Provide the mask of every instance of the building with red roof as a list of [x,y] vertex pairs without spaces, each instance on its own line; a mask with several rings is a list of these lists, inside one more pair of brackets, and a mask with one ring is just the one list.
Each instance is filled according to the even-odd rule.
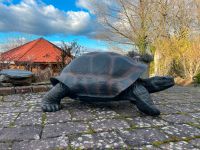
[[[62,63],[62,49],[52,43],[48,41],[43,38],[39,38],[39,39],[34,40],[25,44],[5,52],[1,54],[1,62],[9,64],[10,68],[26,69],[36,72],[39,70],[43,70],[48,67],[50,67],[52,68],[54,72],[56,72],[58,68],[58,65]],[[70,62],[72,58],[68,57],[64,59],[66,62]]]

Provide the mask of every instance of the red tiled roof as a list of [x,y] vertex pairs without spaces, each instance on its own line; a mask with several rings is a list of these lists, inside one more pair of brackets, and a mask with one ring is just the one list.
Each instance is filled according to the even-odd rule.
[[52,43],[42,38],[41,38],[34,40],[16,48],[10,50],[6,52],[2,53],[2,60],[6,61],[25,62],[44,63],[51,63],[60,62],[61,60],[61,49]]

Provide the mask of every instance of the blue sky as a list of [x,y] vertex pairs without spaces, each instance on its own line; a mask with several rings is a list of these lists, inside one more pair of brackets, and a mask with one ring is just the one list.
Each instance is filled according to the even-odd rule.
[[88,0],[0,0],[0,44],[3,44],[8,38],[23,37],[28,38],[32,40],[37,38],[42,37],[52,42],[56,42],[63,41],[70,42],[75,40],[81,45],[90,49],[106,50],[107,48],[106,43],[102,41],[95,39],[95,34],[101,30],[101,26],[96,22],[94,15],[90,13],[92,8],[91,7]]

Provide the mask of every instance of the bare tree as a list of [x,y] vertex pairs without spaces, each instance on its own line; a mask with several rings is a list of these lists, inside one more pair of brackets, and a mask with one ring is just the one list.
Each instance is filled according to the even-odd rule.
[[[69,64],[71,60],[77,57],[82,55],[85,51],[85,48],[80,45],[75,41],[68,43],[67,43],[63,41],[62,40],[61,51],[62,49],[61,56],[59,59],[62,59],[60,60],[61,62],[61,70],[62,70],[68,62]],[[70,58],[67,60],[65,59]]]
[[[2,44],[1,45],[1,50],[0,50],[2,53],[17,47],[22,45],[30,41],[30,37],[28,36],[24,37],[18,36],[19,37],[15,37],[6,39],[4,43]],[[15,62],[11,61],[13,60],[8,60],[6,57],[6,59],[2,57],[2,54],[0,54],[0,69],[6,68],[9,69],[10,65]]]
[[194,0],[194,16],[197,18],[194,20],[198,20],[196,21],[196,25],[198,32],[198,34],[200,34],[200,30],[199,32],[200,28],[200,0]]
[[150,34],[151,28],[151,23],[153,15],[153,11],[152,6],[151,4],[153,0],[120,0],[110,1],[110,3],[101,3],[96,0],[93,1],[95,8],[95,13],[97,16],[99,22],[104,26],[105,30],[105,32],[98,35],[98,38],[102,38],[111,41],[123,44],[127,44],[135,46],[136,45],[140,53],[146,53],[149,45],[150,44],[149,37],[152,35]]
[[4,43],[2,45],[1,43],[1,48],[2,50],[0,51],[6,52],[4,51],[10,50],[17,47],[22,45],[30,41],[30,39],[29,38],[21,37],[20,36],[18,37],[10,38],[6,39]]

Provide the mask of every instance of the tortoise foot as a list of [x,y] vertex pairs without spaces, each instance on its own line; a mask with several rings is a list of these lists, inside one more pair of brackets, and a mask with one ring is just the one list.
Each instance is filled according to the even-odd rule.
[[153,105],[151,105],[143,101],[139,102],[136,102],[136,105],[139,110],[144,113],[151,116],[159,116],[160,115],[160,111]]
[[61,105],[59,104],[43,104],[42,106],[42,110],[45,112],[53,112],[57,111],[61,109]]

